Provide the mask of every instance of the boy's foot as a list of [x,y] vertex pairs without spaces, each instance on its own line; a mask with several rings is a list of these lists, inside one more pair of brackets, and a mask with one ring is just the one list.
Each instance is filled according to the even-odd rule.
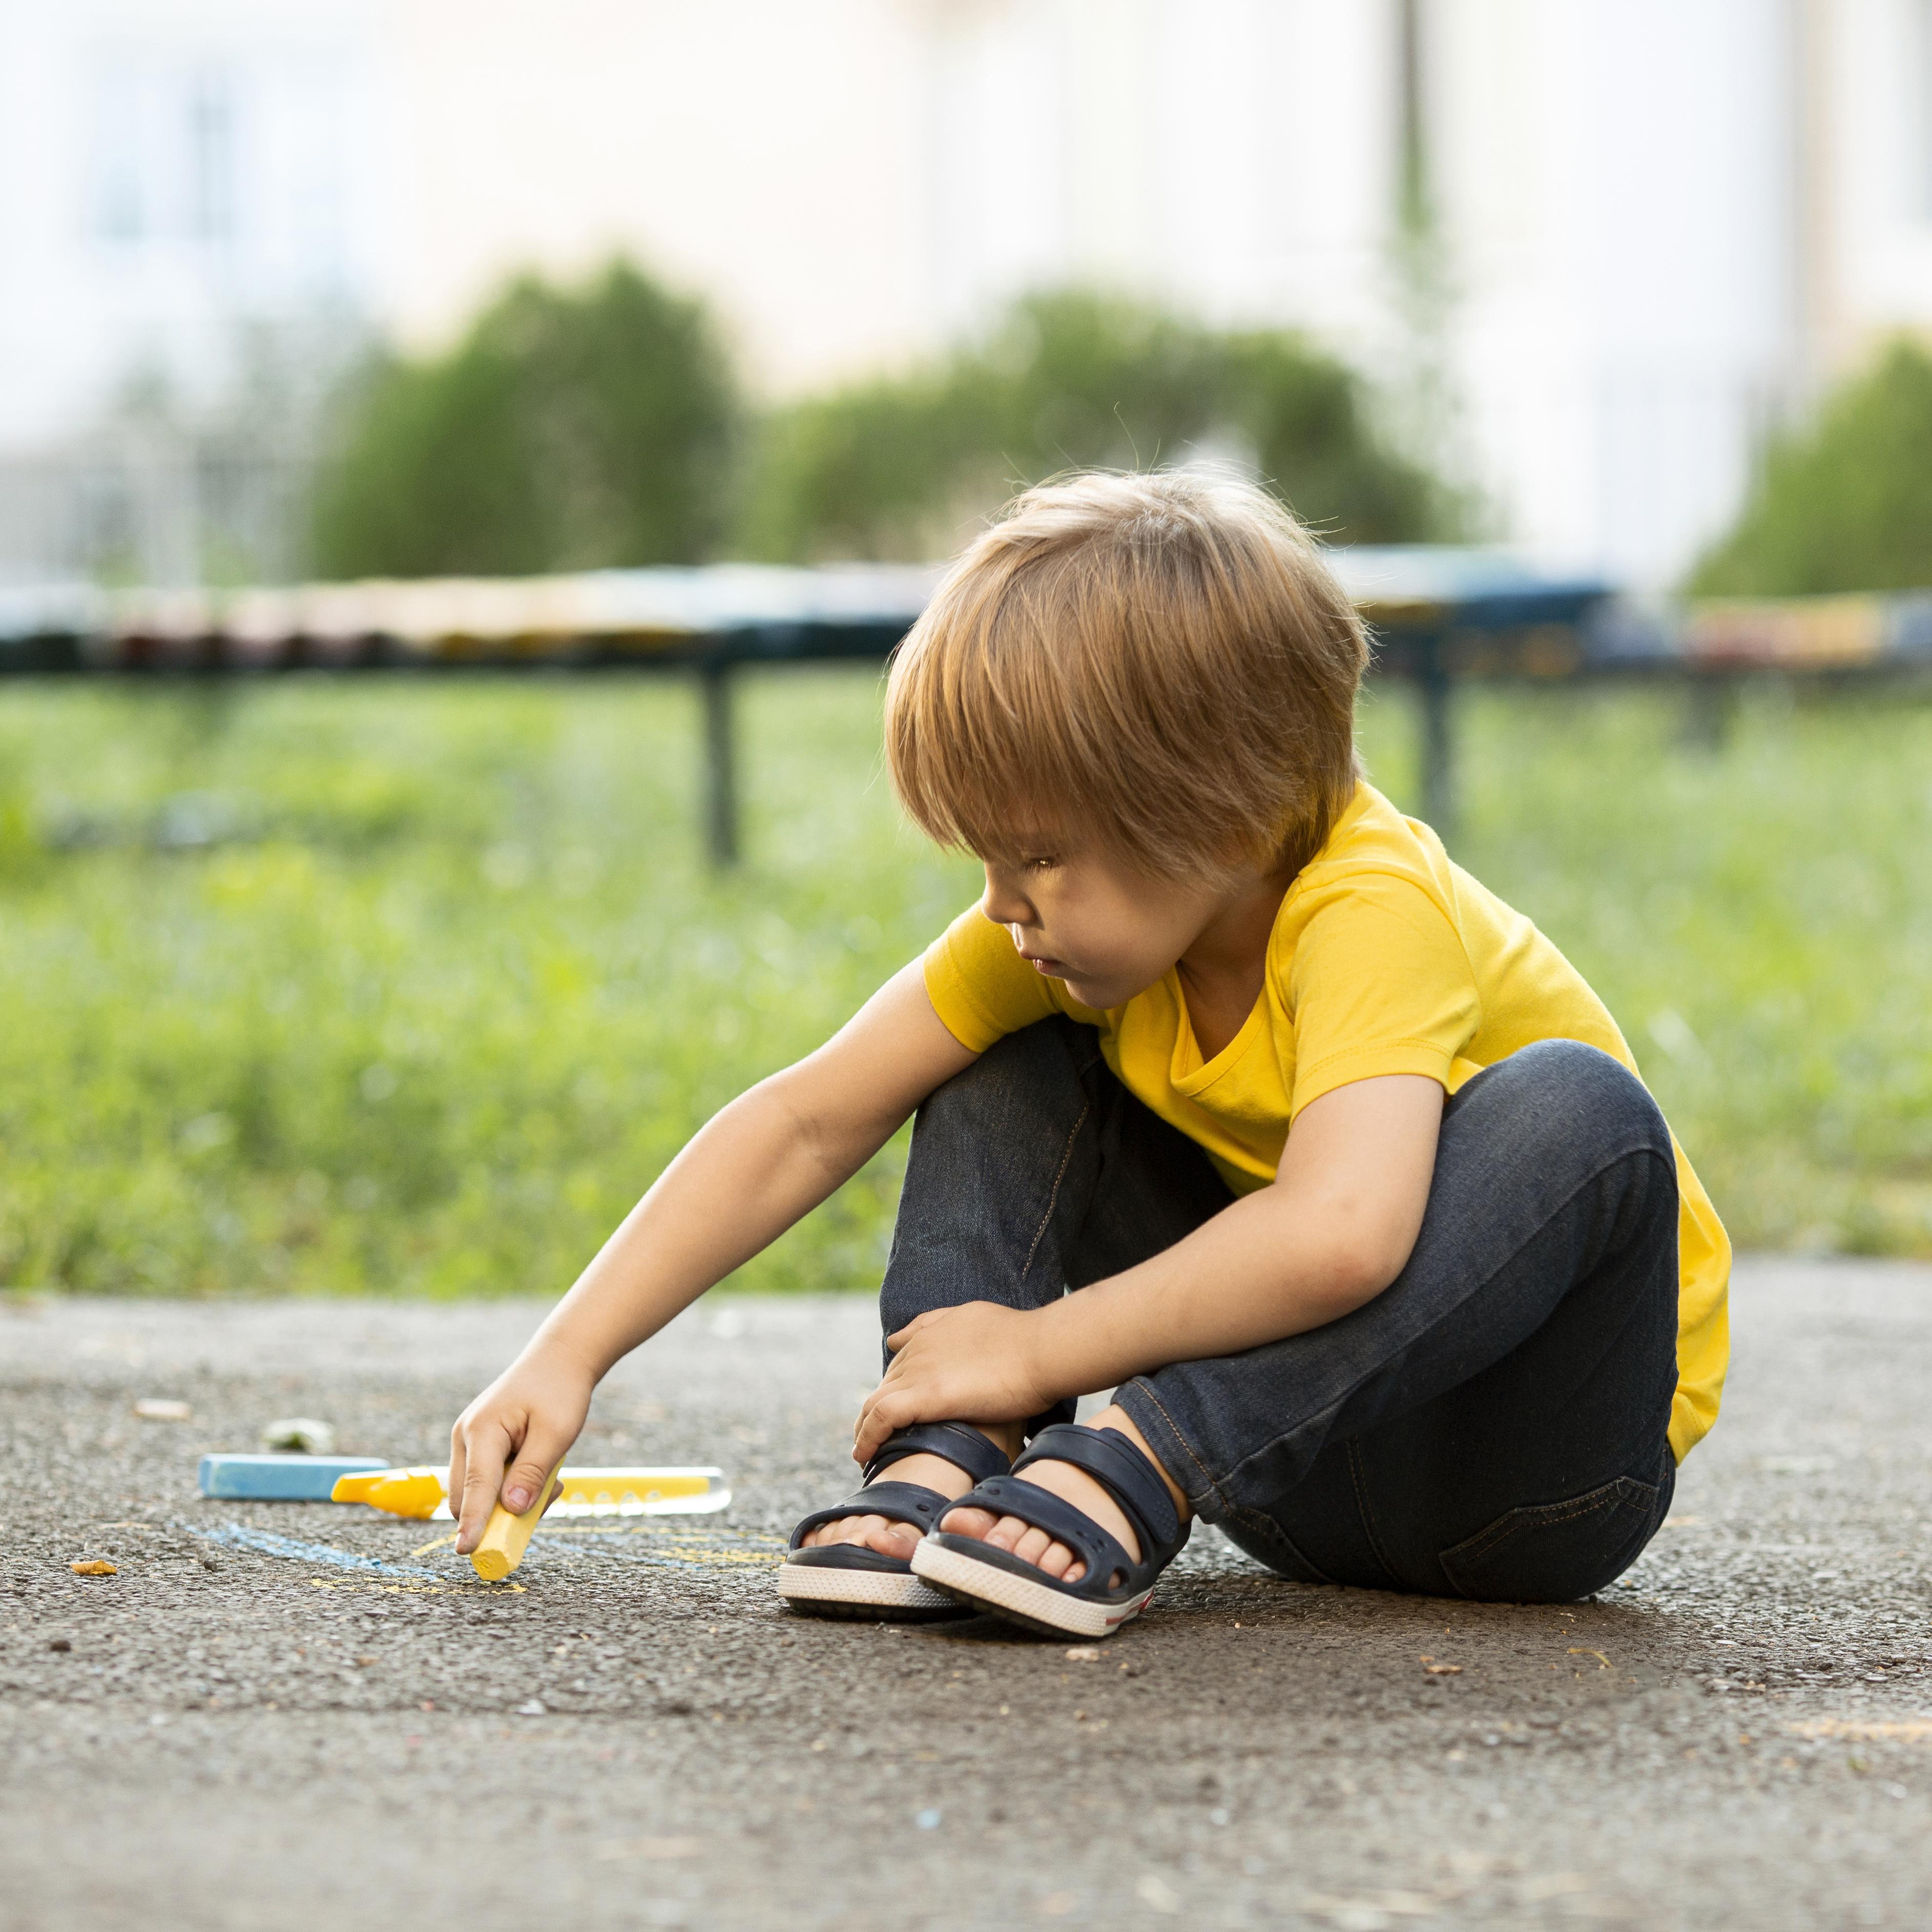
[[[1034,1564],[1047,1574],[1070,1584],[1082,1581],[1086,1565],[1064,1544],[1012,1516],[998,1516],[981,1508],[952,1510],[940,1520],[944,1532],[980,1539]],[[1134,1561],[1142,1556],[1138,1540],[1128,1518],[1108,1490],[1086,1472],[1066,1462],[1043,1460],[1028,1465],[1024,1479],[1070,1503],[1119,1543]],[[1184,1527],[1192,1514],[1184,1495],[1172,1480],[1124,1409],[1112,1405],[1092,1419],[1090,1427],[1113,1430],[1126,1436],[1161,1476]]]
[[[1050,1634],[1107,1635],[1144,1606],[1158,1574],[1184,1543],[1192,1514],[1186,1502],[1124,1410],[1110,1406],[1087,1428],[1048,1432],[1035,1448],[1050,1450],[1036,1461],[1022,1458],[1010,1489],[1004,1480],[986,1486],[995,1498],[1005,1489],[1022,1509],[1024,1488],[1040,1491],[1078,1513],[1074,1519],[1036,1497],[1030,1510],[1102,1554],[1111,1574],[1089,1582],[1088,1561],[1067,1544],[1024,1517],[976,1505],[947,1510],[913,1561],[914,1572],[978,1606]],[[1092,1468],[1051,1455],[1055,1436]],[[989,1552],[982,1558],[970,1553],[976,1544]]]
[[956,1600],[914,1576],[909,1555],[956,1496],[1009,1467],[1007,1451],[992,1438],[998,1432],[946,1424],[919,1425],[898,1432],[867,1464],[866,1486],[845,1502],[808,1515],[799,1525],[776,1580],[778,1591],[794,1610],[821,1616],[898,1620],[964,1614]]
[[[800,1547],[818,1548],[837,1544],[850,1544],[904,1560],[908,1559],[925,1532],[916,1526],[869,1514],[839,1518],[819,1526],[805,1537]],[[934,1454],[920,1454],[904,1457],[890,1466],[890,1479],[932,1490],[949,1501],[961,1496],[973,1486],[974,1478],[960,1466]]]

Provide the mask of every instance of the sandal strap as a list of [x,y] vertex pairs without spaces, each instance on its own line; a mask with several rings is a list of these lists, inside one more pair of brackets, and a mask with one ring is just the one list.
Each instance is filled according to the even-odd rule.
[[963,1507],[982,1509],[994,1516],[1010,1515],[1064,1544],[1085,1563],[1087,1582],[1104,1593],[1118,1573],[1131,1580],[1144,1564],[1160,1558],[1150,1550],[1138,1563],[1113,1536],[1075,1505],[1037,1486],[1011,1476],[991,1478],[946,1508],[947,1513]]
[[1042,1429],[1012,1466],[1015,1476],[1034,1461],[1057,1460],[1080,1468],[1105,1487],[1133,1526],[1145,1559],[1165,1564],[1177,1552],[1185,1540],[1178,1514],[1164,1482],[1147,1457],[1121,1432],[1076,1424],[1060,1424]]
[[1004,1453],[980,1431],[959,1423],[919,1424],[896,1432],[874,1455],[863,1470],[868,1484],[893,1462],[916,1454],[933,1454],[956,1465],[975,1483],[1007,1473],[1010,1465]]
[[793,1551],[801,1548],[805,1536],[824,1523],[856,1516],[874,1515],[915,1527],[923,1532],[931,1530],[942,1512],[955,1505],[940,1493],[922,1485],[889,1480],[869,1484],[842,1501],[807,1514],[794,1528],[789,1546]]
[[955,1506],[952,1500],[925,1485],[878,1478],[880,1472],[904,1458],[918,1454],[934,1454],[959,1466],[976,1484],[1006,1474],[1010,1466],[1006,1457],[986,1436],[964,1424],[917,1424],[894,1433],[865,1466],[865,1486],[842,1501],[809,1514],[794,1527],[789,1547],[796,1551],[809,1532],[825,1523],[857,1515],[876,1515],[929,1532],[946,1510]]

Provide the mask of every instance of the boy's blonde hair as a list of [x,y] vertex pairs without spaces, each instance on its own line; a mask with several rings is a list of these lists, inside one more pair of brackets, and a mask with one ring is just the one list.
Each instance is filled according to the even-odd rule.
[[1359,782],[1352,712],[1368,650],[1359,617],[1301,525],[1263,490],[1231,478],[1166,472],[1081,474],[1026,491],[958,560],[896,656],[885,701],[885,744],[893,783],[909,814],[932,838],[988,859],[1015,860],[1030,836],[1054,832],[1096,843],[1159,877],[1226,878],[1254,862],[1298,870],[1318,851]]

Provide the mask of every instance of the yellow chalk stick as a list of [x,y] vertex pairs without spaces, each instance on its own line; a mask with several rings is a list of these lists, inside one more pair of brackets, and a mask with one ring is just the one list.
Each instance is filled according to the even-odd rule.
[[560,1471],[563,1490],[557,1508],[569,1515],[644,1513],[651,1514],[706,1513],[728,1506],[731,1496],[721,1471],[715,1468],[566,1467]]
[[483,1536],[470,1558],[478,1577],[493,1582],[503,1580],[521,1562],[530,1537],[539,1523],[546,1505],[562,1488],[560,1477],[554,1472],[544,1492],[529,1510],[514,1516],[500,1502],[494,1507]]
[[[552,1513],[563,1516],[654,1515],[712,1513],[729,1506],[733,1495],[722,1471],[714,1467],[565,1467],[558,1472],[562,1492]],[[334,1482],[331,1499],[338,1503],[360,1503],[404,1517],[420,1520],[447,1515],[446,1474],[441,1468],[418,1466],[346,1473]]]
[[420,1466],[350,1474],[339,1478],[333,1486],[331,1500],[340,1503],[362,1502],[390,1514],[417,1520],[429,1519],[443,1503],[446,1492],[446,1476],[442,1469]]

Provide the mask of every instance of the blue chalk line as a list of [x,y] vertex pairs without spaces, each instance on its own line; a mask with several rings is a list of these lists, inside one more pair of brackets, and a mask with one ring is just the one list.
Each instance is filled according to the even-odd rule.
[[398,1564],[232,1523],[213,1531],[191,1528],[189,1532],[209,1544],[355,1572],[417,1580],[448,1582],[448,1574],[418,1567]]

